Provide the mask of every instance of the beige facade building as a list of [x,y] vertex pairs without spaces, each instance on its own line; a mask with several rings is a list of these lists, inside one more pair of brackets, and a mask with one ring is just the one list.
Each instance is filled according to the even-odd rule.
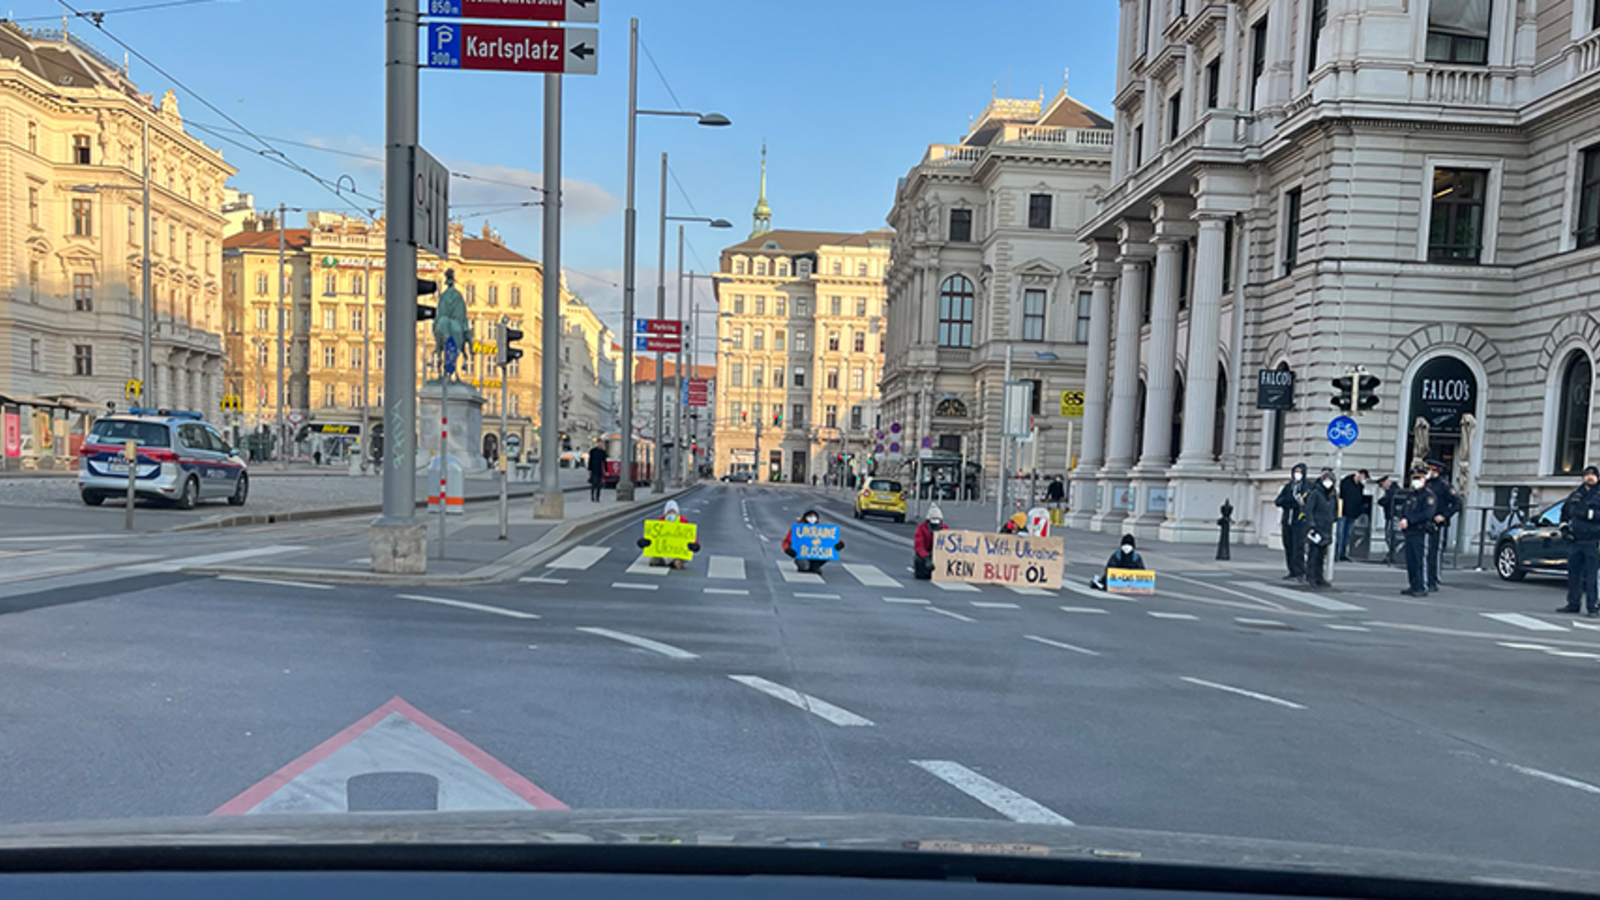
[[753,471],[759,480],[803,482],[837,473],[837,457],[844,452],[864,453],[872,450],[884,353],[884,277],[892,234],[886,230],[858,234],[770,229],[764,166],[752,237],[723,251],[715,282],[719,311],[714,474]]
[[52,441],[34,429],[82,431],[83,416],[70,426],[49,424],[51,403],[102,410],[109,401],[124,407],[134,402],[126,389],[141,374],[143,229],[142,189],[148,153],[152,224],[150,253],[153,281],[152,382],[143,393],[143,403],[218,413],[223,390],[223,326],[221,266],[223,182],[235,172],[217,151],[187,134],[172,92],[158,102],[138,91],[121,66],[75,36],[57,30],[29,29],[0,22],[0,200],[0,392],[8,403],[31,407],[21,418],[23,443],[36,452]]

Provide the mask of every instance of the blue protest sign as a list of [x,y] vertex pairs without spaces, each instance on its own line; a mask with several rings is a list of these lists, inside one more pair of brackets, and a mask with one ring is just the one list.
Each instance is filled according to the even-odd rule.
[[1329,423],[1327,430],[1327,439],[1336,447],[1341,449],[1349,446],[1356,442],[1359,434],[1359,429],[1355,420],[1348,416],[1338,416]]
[[791,526],[790,546],[796,553],[796,558],[814,560],[838,560],[837,545],[840,539],[840,526],[836,524],[820,524],[796,523]]

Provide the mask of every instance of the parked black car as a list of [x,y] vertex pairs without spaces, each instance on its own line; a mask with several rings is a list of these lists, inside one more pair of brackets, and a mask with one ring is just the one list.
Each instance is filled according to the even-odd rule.
[[1560,518],[1564,500],[1542,510],[1528,520],[1510,527],[1501,535],[1496,544],[1494,559],[1495,569],[1501,578],[1510,581],[1520,581],[1530,572],[1565,576],[1569,545],[1562,533]]

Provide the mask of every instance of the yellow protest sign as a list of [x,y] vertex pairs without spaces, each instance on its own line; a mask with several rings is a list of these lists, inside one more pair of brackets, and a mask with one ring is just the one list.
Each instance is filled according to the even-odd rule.
[[1106,581],[1106,589],[1108,593],[1119,594],[1154,594],[1155,574],[1153,570],[1137,570],[1112,568],[1107,570]]
[[1059,537],[1038,537],[1019,534],[1011,535],[959,530],[945,530],[934,533],[933,580],[937,582],[960,582],[1060,589],[1063,569],[1063,539]]
[[651,543],[644,549],[644,556],[671,559],[691,560],[693,555],[687,545],[696,541],[697,526],[691,523],[671,522],[660,520],[645,520],[643,536]]

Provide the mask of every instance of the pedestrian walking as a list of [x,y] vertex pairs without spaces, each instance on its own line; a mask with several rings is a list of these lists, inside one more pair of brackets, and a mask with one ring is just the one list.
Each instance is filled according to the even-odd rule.
[[1590,618],[1600,618],[1600,600],[1597,596],[1597,575],[1600,571],[1600,469],[1592,465],[1585,468],[1581,485],[1565,499],[1560,516],[1563,532],[1568,542],[1567,581],[1567,605],[1556,612],[1574,614],[1580,613],[1580,597],[1586,598],[1586,615]]
[[1450,486],[1448,477],[1444,473],[1444,464],[1436,460],[1427,460],[1428,474],[1427,486],[1434,492],[1436,508],[1433,518],[1434,528],[1429,532],[1427,551],[1427,583],[1429,591],[1437,591],[1440,586],[1440,573],[1443,545],[1447,543],[1451,517],[1459,510],[1459,499]]
[[1274,504],[1282,510],[1281,516],[1282,536],[1288,572],[1285,578],[1291,580],[1303,580],[1305,576],[1305,499],[1310,487],[1305,483],[1306,466],[1303,462],[1292,467],[1290,481],[1280,490]]
[[1317,482],[1307,493],[1305,505],[1307,553],[1306,580],[1311,587],[1327,587],[1327,559],[1336,519],[1337,501],[1333,471],[1324,467]]
[[604,481],[605,470],[608,460],[608,454],[603,445],[596,441],[589,453],[587,465],[589,473],[590,496],[592,502],[600,502]]
[[1045,498],[1047,502],[1054,504],[1059,504],[1064,501],[1065,494],[1063,482],[1061,476],[1054,476],[1047,486]]
[[1420,598],[1428,593],[1426,556],[1427,542],[1436,512],[1436,496],[1427,483],[1427,471],[1425,467],[1417,467],[1412,470],[1408,489],[1397,494],[1394,500],[1398,526],[1404,536],[1405,556],[1409,587],[1400,593]]
[[1340,481],[1338,490],[1339,510],[1338,531],[1335,557],[1337,561],[1348,562],[1349,538],[1355,522],[1363,515],[1369,515],[1369,534],[1370,532],[1370,499],[1365,492],[1365,484],[1369,477],[1368,470],[1363,469],[1346,476]]
[[1398,488],[1397,480],[1385,474],[1377,483],[1378,497],[1377,505],[1384,511],[1385,565],[1394,565],[1399,547],[1399,533],[1396,523],[1394,503]]

